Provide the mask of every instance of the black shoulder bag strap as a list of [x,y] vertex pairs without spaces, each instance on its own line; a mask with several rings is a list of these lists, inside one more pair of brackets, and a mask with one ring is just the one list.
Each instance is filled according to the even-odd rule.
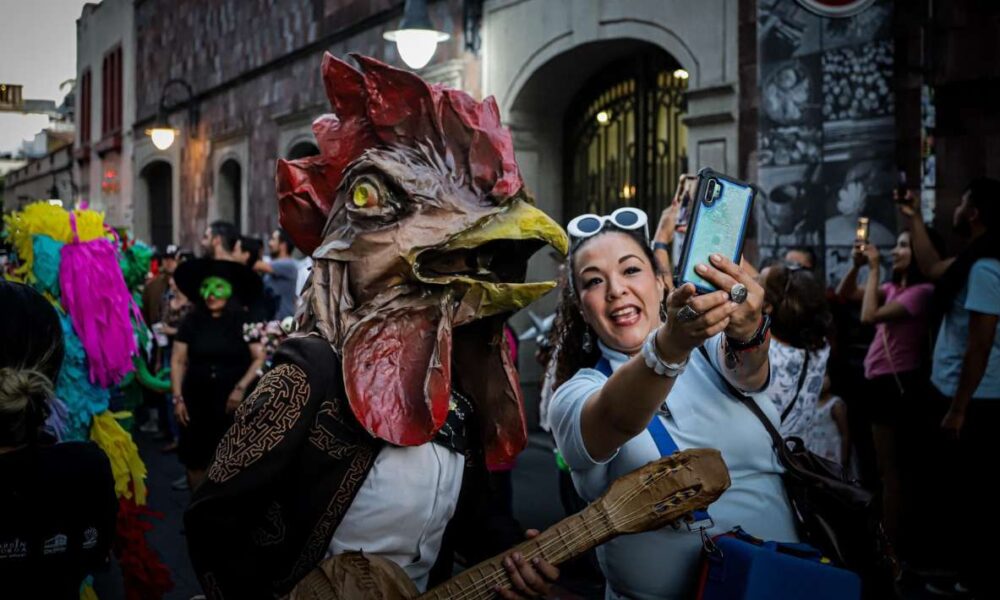
[[[763,412],[754,400],[738,389],[729,382],[725,375],[717,371],[711,361],[707,351],[702,344],[698,349],[708,363],[709,367],[718,374],[721,380],[728,390],[730,394],[736,398],[754,414],[762,423],[772,438],[772,443],[776,452],[782,448],[784,443],[784,439],[767,416]],[[800,382],[802,378],[800,375]]]
[[783,423],[794,407],[801,392],[808,370],[810,358],[810,354],[809,350],[805,350],[805,355],[804,362],[799,375],[795,395],[790,403],[784,410],[781,415],[780,422]]

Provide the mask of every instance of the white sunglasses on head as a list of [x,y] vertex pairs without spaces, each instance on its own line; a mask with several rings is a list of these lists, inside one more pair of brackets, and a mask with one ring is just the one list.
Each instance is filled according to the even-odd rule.
[[616,210],[606,217],[593,214],[580,215],[571,220],[567,227],[567,231],[571,237],[578,240],[590,237],[600,232],[609,221],[616,228],[627,231],[643,229],[645,240],[649,241],[648,220],[646,213],[638,208],[630,207],[623,207]]

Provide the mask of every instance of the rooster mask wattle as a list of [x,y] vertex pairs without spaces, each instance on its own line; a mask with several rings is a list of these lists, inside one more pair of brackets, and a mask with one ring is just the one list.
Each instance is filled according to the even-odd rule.
[[554,282],[524,283],[529,257],[548,243],[565,254],[569,242],[561,227],[536,208],[523,188],[508,131],[501,125],[497,105],[491,97],[479,103],[462,91],[429,84],[413,74],[355,54],[360,71],[327,53],[321,68],[333,113],[322,116],[312,124],[321,155],[278,163],[276,180],[281,222],[299,248],[314,260],[299,327],[323,335],[342,359],[347,400],[358,420],[371,434],[397,445],[416,445],[430,441],[445,422],[454,384],[475,403],[488,463],[507,462],[525,446],[526,434],[518,379],[502,335],[503,315],[524,307],[554,287]]

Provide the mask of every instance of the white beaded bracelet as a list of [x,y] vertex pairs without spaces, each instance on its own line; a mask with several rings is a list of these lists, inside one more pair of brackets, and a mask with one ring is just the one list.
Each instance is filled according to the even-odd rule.
[[641,352],[644,360],[647,367],[652,370],[658,375],[670,378],[675,378],[683,372],[688,362],[687,358],[679,363],[670,363],[666,362],[660,357],[656,347],[655,338],[658,331],[654,329],[649,335],[643,345]]

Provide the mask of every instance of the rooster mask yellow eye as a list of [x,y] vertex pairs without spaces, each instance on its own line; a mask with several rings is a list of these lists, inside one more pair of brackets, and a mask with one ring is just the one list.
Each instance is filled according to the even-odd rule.
[[359,208],[374,208],[380,206],[380,194],[378,188],[368,181],[361,181],[355,185],[352,194],[353,204]]

